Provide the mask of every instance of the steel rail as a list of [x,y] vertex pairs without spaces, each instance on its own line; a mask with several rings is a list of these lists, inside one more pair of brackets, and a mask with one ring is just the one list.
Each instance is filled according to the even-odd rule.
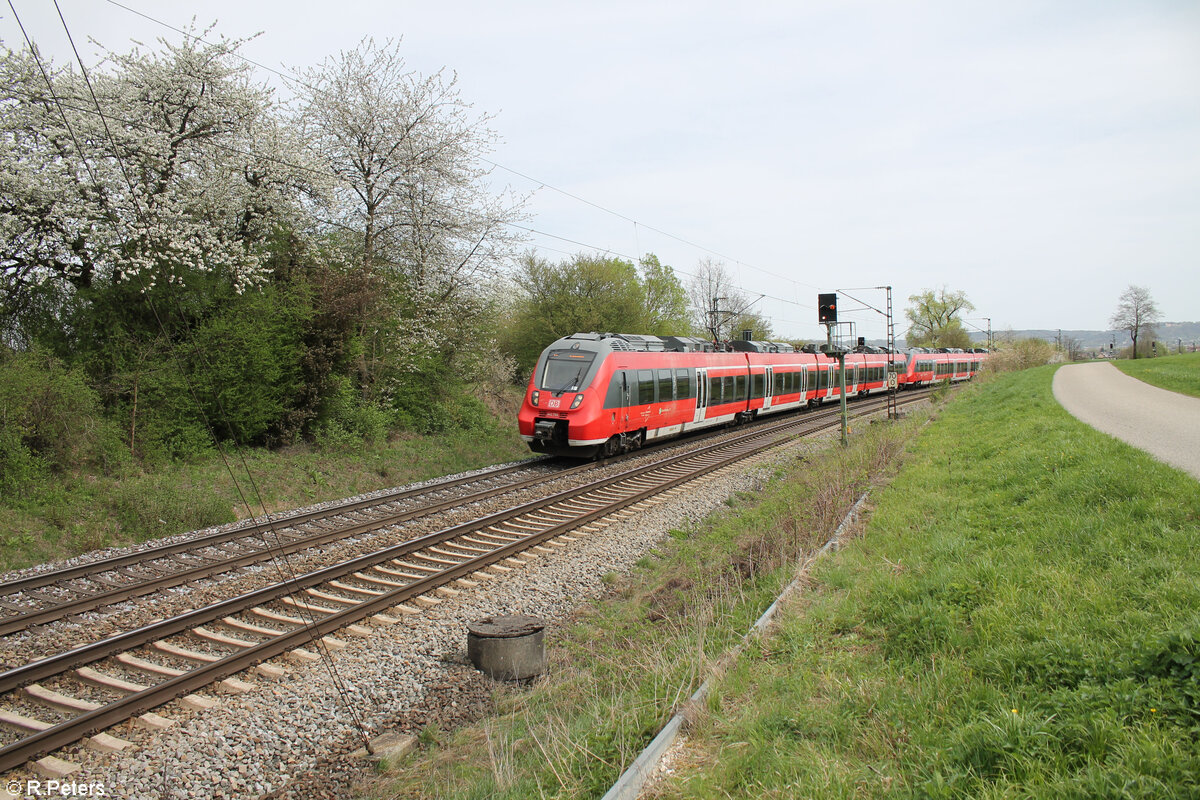
[[[282,592],[268,599],[357,570],[371,560],[378,564],[406,550],[410,552],[591,492],[656,471],[666,473],[688,461],[699,462],[692,468],[655,482],[631,494],[443,570],[322,617],[244,649],[36,733],[0,749],[0,771],[4,771],[188,693],[403,602],[491,566],[539,544],[641,502],[650,497],[788,441],[822,430],[830,414],[808,416],[649,464],[469,523],[465,523],[281,584]],[[12,670],[0,674],[0,691],[10,691],[17,686],[181,632],[210,620],[250,608],[266,600],[267,591],[261,590],[217,604]],[[873,407],[860,409],[856,417],[877,410]]]
[[138,551],[47,571],[0,583],[0,595],[9,595],[103,572],[219,545],[230,541],[273,533],[279,526],[292,526],[319,519],[328,518],[447,489],[512,473],[552,460],[548,458],[535,458],[528,461],[429,485],[399,490],[375,497],[350,502],[312,511],[274,516],[267,514],[264,520],[230,530],[215,532],[173,543],[155,546]]
[[[701,457],[719,448],[734,446],[747,438],[771,435],[775,428],[747,434],[731,442],[719,443],[640,466],[588,484],[572,488],[476,519],[423,535],[340,563],[316,570],[163,620],[159,621],[17,667],[0,672],[0,695],[20,686],[180,632],[352,573],[524,515],[555,504],[688,459]],[[801,421],[824,421],[810,416]]]
[[[456,506],[465,505],[602,466],[609,462],[600,462],[569,467],[551,475],[541,475],[419,508],[386,514],[363,522],[288,538],[273,545],[267,543],[268,532],[280,537],[273,525],[283,526],[330,518],[367,508],[439,491],[528,469],[530,464],[513,465],[480,475],[468,476],[427,486],[393,492],[376,498],[355,501],[330,508],[296,514],[230,531],[223,531],[185,541],[41,574],[0,585],[0,595],[16,587],[26,589],[45,586],[74,578],[87,578],[123,567],[138,565],[244,538],[260,537],[267,546],[219,559],[200,558],[200,563],[156,575],[138,576],[134,582],[92,592],[71,589],[75,596],[65,600],[0,616],[0,636],[6,636],[74,614],[82,613],[195,580],[205,579],[251,564],[261,562],[355,536],[412,519],[431,515]],[[537,464],[551,459],[533,460]]]
[[413,519],[432,515],[450,508],[469,504],[597,467],[597,464],[584,464],[567,468],[548,476],[542,475],[476,492],[464,497],[448,499],[434,504],[392,513],[359,523],[299,537],[265,548],[219,560],[206,562],[104,591],[91,593],[50,606],[32,609],[0,617],[0,636],[10,635],[33,626],[154,592],[160,589],[214,576],[248,564],[266,561],[280,555],[287,555],[342,539],[346,539]]

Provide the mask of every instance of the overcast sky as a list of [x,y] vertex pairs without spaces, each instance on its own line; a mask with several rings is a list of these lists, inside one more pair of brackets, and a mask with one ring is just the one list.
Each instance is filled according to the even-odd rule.
[[[1058,2],[745,2],[464,2],[121,0],[126,6],[177,27],[218,21],[217,31],[233,38],[263,32],[242,51],[256,62],[278,69],[309,67],[369,36],[402,38],[408,65],[417,72],[456,71],[463,98],[495,116],[492,126],[502,139],[493,160],[535,181],[497,168],[494,176],[520,193],[533,192],[530,226],[560,238],[530,237],[552,259],[584,248],[563,239],[629,257],[652,251],[686,277],[702,257],[721,259],[781,335],[812,338],[824,335],[815,321],[816,292],[893,285],[898,317],[913,292],[942,286],[964,291],[977,307],[970,324],[1006,328],[1105,329],[1122,290],[1132,282],[1149,288],[1167,321],[1200,321],[1200,2],[1153,0]],[[88,36],[116,51],[178,34],[104,0],[58,0],[64,16],[89,66],[97,58]],[[59,63],[70,55],[52,0],[12,0],[32,38]],[[24,43],[6,4],[0,14],[0,37],[12,49]],[[861,335],[882,336],[882,317],[870,311],[858,314]],[[883,291],[850,292],[882,309]]]

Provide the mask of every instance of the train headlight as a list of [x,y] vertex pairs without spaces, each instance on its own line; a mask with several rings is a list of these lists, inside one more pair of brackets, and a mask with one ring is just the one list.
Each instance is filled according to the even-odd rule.
[[531,402],[533,406],[538,406],[539,402],[540,392],[536,390],[534,390],[531,395]]
[[581,403],[584,397],[583,393],[578,393],[575,397],[570,407],[570,411],[576,409]]

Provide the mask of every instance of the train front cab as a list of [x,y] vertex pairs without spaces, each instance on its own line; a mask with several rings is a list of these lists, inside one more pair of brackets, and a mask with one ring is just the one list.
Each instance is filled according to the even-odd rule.
[[585,441],[586,430],[594,425],[603,400],[592,387],[605,384],[605,361],[603,351],[588,341],[573,341],[559,340],[542,354],[534,368],[518,418],[519,434],[535,452],[579,455],[578,447],[587,448],[595,444]]

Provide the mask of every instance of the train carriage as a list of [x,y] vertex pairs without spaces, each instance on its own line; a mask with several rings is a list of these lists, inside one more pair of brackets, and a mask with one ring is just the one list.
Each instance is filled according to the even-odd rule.
[[[542,353],[531,376],[518,420],[521,435],[534,451],[579,457],[606,456],[637,448],[649,441],[671,437],[694,430],[745,421],[758,415],[795,410],[839,397],[838,361],[823,353],[795,351],[790,345],[768,342],[737,342],[737,350],[715,351],[710,343],[696,338],[580,333],[557,340]],[[918,358],[865,352],[846,355],[846,396],[886,391],[889,360],[905,371],[899,377],[901,384],[970,377],[978,364],[970,357],[936,354],[920,359],[926,371],[916,370]]]

